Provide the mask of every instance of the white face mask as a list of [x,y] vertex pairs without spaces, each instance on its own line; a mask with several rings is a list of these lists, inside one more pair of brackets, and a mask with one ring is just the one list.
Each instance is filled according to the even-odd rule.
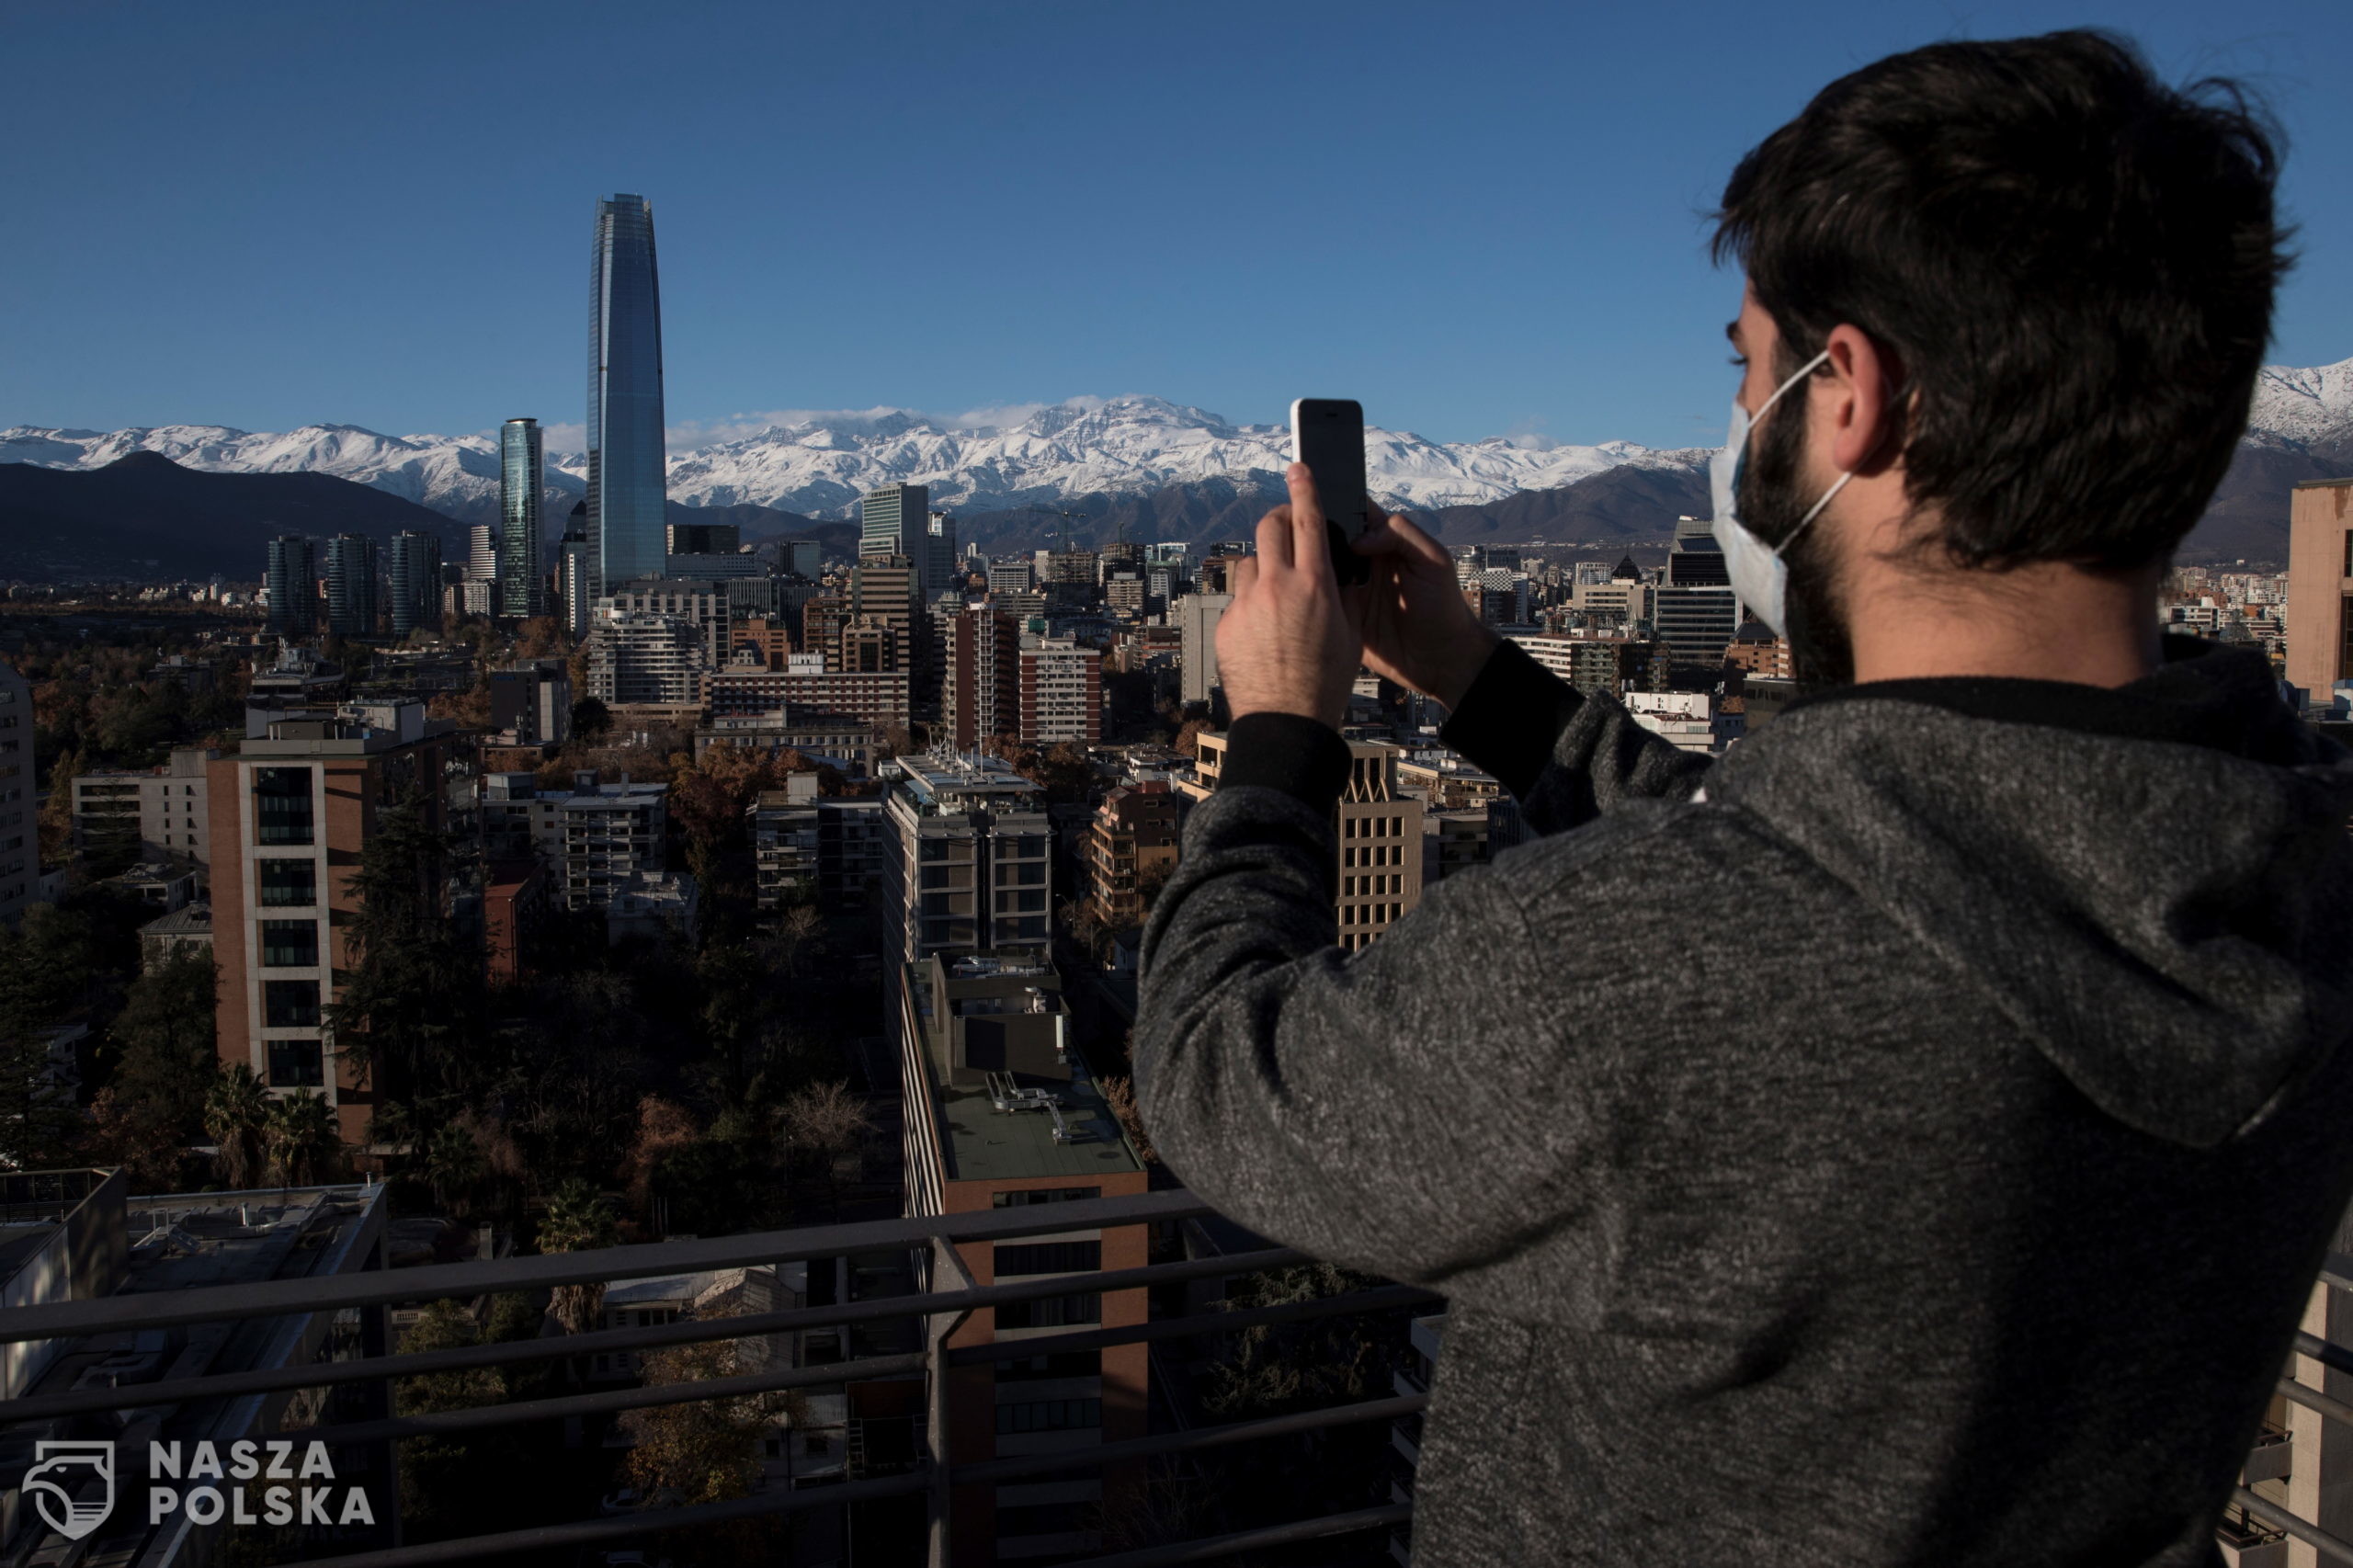
[[1710,476],[1713,510],[1712,533],[1724,556],[1731,585],[1741,602],[1779,637],[1787,636],[1785,599],[1788,572],[1782,553],[1853,477],[1847,471],[1822,495],[1779,548],[1768,544],[1742,524],[1736,516],[1735,493],[1745,464],[1745,447],[1755,422],[1788,392],[1830,358],[1825,349],[1782,383],[1752,417],[1734,398],[1725,444],[1710,461]]

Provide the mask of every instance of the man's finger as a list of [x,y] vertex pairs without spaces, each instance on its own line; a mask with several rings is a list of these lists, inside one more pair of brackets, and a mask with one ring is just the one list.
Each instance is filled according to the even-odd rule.
[[1289,506],[1279,506],[1266,514],[1257,527],[1256,535],[1257,559],[1269,565],[1279,568],[1292,564],[1292,524]]
[[1328,562],[1329,550],[1327,532],[1311,470],[1305,463],[1294,462],[1285,472],[1291,500],[1288,510],[1291,526],[1291,563],[1310,572],[1324,570]]
[[1237,597],[1248,592],[1257,578],[1259,562],[1257,557],[1250,556],[1233,562],[1228,570],[1228,592]]
[[1451,567],[1451,560],[1440,545],[1402,514],[1392,514],[1368,531],[1358,543],[1358,551],[1368,554],[1394,554],[1415,558],[1436,566]]

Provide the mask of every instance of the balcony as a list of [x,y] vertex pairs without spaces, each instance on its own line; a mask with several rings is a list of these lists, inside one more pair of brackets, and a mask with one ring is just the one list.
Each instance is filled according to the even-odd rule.
[[[767,1487],[722,1503],[631,1508],[620,1516],[308,1559],[346,1568],[395,1568],[520,1553],[578,1553],[582,1562],[627,1560],[619,1550],[654,1536],[881,1499],[919,1500],[932,1563],[946,1563],[954,1488],[1043,1482],[1132,1461],[1175,1462],[1197,1450],[1418,1415],[1427,1397],[1416,1392],[1219,1426],[1184,1427],[1119,1441],[952,1462],[947,1459],[950,1372],[961,1367],[1227,1334],[1256,1327],[1434,1303],[1431,1292],[1392,1284],[1331,1297],[949,1347],[949,1336],[972,1311],[1070,1295],[1076,1280],[1102,1292],[1240,1277],[1309,1260],[1283,1248],[746,1313],[388,1355],[381,1322],[392,1305],[904,1251],[935,1280],[970,1280],[955,1246],[1101,1227],[1170,1224],[1212,1213],[1189,1192],[1172,1191],[475,1262],[352,1272],[40,1304],[0,1314],[0,1343],[62,1342],[79,1336],[164,1334],[211,1324],[221,1335],[271,1319],[281,1335],[315,1322],[361,1325],[339,1337],[347,1357],[185,1378],[151,1367],[142,1380],[91,1383],[7,1402],[2,1442],[64,1432],[92,1436],[164,1406],[293,1397],[334,1412],[338,1391],[373,1396],[362,1410],[387,1411],[390,1381],[537,1363],[633,1358],[658,1347],[835,1329],[853,1353],[844,1360],[651,1387],[613,1388],[425,1414],[333,1420],[298,1433],[344,1452],[432,1435],[455,1436],[676,1404],[898,1378],[921,1387],[914,1420],[849,1422],[841,1476],[828,1484]],[[1411,1516],[1410,1503],[1397,1502],[1205,1539],[1166,1541],[1082,1560],[1103,1568],[1199,1561],[1398,1526]],[[215,1543],[197,1541],[192,1551],[142,1559],[166,1565],[198,1562]],[[892,1328],[922,1348],[896,1352],[874,1332]]]

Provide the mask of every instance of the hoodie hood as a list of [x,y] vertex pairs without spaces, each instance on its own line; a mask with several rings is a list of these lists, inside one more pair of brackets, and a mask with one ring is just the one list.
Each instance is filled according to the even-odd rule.
[[2326,1060],[2353,1025],[2353,754],[2295,720],[2261,656],[2170,638],[2165,668],[2115,691],[2036,681],[1974,679],[1891,682],[1852,687],[1795,704],[1709,773],[1707,798],[1747,810],[1951,965],[1956,982],[1987,996],[2074,1085],[2108,1114],[2146,1135],[2209,1148],[2256,1122],[2283,1089]]

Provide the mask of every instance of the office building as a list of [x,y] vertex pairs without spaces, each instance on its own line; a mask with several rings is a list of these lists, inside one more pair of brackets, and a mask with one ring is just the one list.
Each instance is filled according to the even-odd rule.
[[1677,664],[1710,669],[1721,668],[1738,625],[1737,597],[1729,586],[1715,587],[1663,585],[1654,589],[1653,623],[1657,640],[1668,646]]
[[724,666],[732,651],[729,637],[733,604],[723,585],[706,580],[659,578],[613,585],[597,603],[598,613],[663,616],[683,621],[695,629],[706,669]]
[[1563,636],[1524,632],[1510,634],[1510,640],[1525,649],[1540,665],[1583,692],[1618,695],[1633,687],[1664,690],[1670,675],[1671,654],[1664,643],[1622,637]]
[[593,623],[594,605],[599,592],[595,574],[595,557],[585,521],[585,501],[575,504],[559,545],[555,586],[560,599],[558,611],[567,632],[575,638],[585,638]]
[[395,533],[390,540],[388,559],[388,605],[390,630],[394,640],[405,640],[418,630],[437,631],[440,622],[441,569],[441,540],[435,536],[406,530]]
[[776,540],[770,543],[775,552],[777,572],[814,581],[822,572],[822,545],[817,540]]
[[[1351,774],[1336,810],[1336,834],[1340,850],[1335,909],[1338,945],[1348,951],[1361,949],[1417,905],[1423,884],[1425,801],[1401,789],[1398,767],[1403,748],[1382,742],[1350,740]],[[1195,778],[1185,791],[1201,799],[1215,790],[1226,752],[1224,732],[1204,731],[1198,733]]]
[[2327,705],[2338,681],[2353,680],[2353,478],[2300,483],[2291,490],[2290,507],[2290,558],[2286,610],[2286,680],[2317,704]]
[[1013,949],[1046,949],[1052,880],[1049,854],[1051,827],[1041,788],[996,758],[936,755],[899,759],[905,777],[891,790],[884,816],[896,843],[885,869],[887,903],[902,930],[897,946],[904,959],[915,961],[938,952],[964,953]]
[[1174,869],[1177,860],[1182,798],[1165,783],[1157,780],[1117,787],[1107,793],[1090,825],[1086,856],[1090,881],[1089,895],[1096,918],[1115,931],[1142,926],[1151,899]]
[[990,562],[986,572],[987,587],[992,596],[1009,593],[1029,593],[1035,584],[1035,562],[1027,559],[1016,558]]
[[1209,703],[1218,685],[1215,636],[1217,624],[1232,598],[1228,593],[1194,593],[1176,602],[1181,635],[1180,699],[1186,704]]
[[861,559],[901,556],[911,565],[917,597],[927,599],[933,585],[929,578],[933,568],[928,487],[924,485],[890,484],[863,494],[860,505],[861,528],[859,552]]
[[975,751],[991,738],[1018,733],[1022,666],[1018,631],[1013,619],[993,604],[976,604],[954,612],[948,627],[949,671],[943,699],[943,717],[950,749],[961,752]]
[[[166,764],[151,769],[96,771],[76,776],[70,783],[76,843],[87,847],[115,846],[141,859],[182,859],[210,866],[209,767],[220,755],[215,747],[174,748]],[[5,747],[6,731],[0,727],[0,747]]]
[[870,774],[883,744],[882,735],[871,725],[818,716],[806,719],[781,709],[763,714],[718,716],[695,728],[695,755],[699,758],[714,745],[729,745],[768,757],[794,750],[813,763],[830,764],[847,776]]
[[318,573],[313,540],[304,536],[289,534],[273,537],[267,543],[265,586],[268,600],[266,626],[268,632],[282,639],[300,639],[314,635],[319,624],[317,584]]
[[1022,647],[1019,652],[1019,736],[1024,743],[1041,747],[1064,742],[1092,746],[1101,741],[1102,697],[1099,651],[1067,639],[1048,638]]
[[[1021,952],[930,957],[904,966],[894,1025],[901,1059],[906,1124],[906,1212],[920,1215],[968,1212],[1144,1193],[1149,1176],[1072,1040],[1062,978],[1038,952]],[[949,1367],[941,1388],[949,1466],[1046,1450],[1070,1454],[1144,1436],[1150,1402],[1148,1347],[1131,1344]],[[1139,1480],[1134,1467],[1094,1467],[1015,1483],[958,1485],[950,1501],[947,1563],[1064,1562],[1102,1550],[1097,1518]],[[1148,1260],[1148,1226],[1079,1227],[992,1244],[957,1244],[957,1257],[979,1286],[1083,1270],[1131,1268]],[[957,1322],[944,1348],[1146,1322],[1147,1291],[1131,1289],[1073,1294],[976,1310]]]
[[378,1106],[404,1091],[365,1061],[338,1051],[325,1024],[353,956],[342,944],[360,903],[348,880],[385,804],[414,796],[428,826],[438,831],[447,818],[446,792],[438,787],[459,761],[462,744],[449,721],[428,721],[420,703],[399,701],[329,716],[272,719],[234,755],[207,763],[214,943],[220,971],[215,1046],[222,1063],[244,1063],[274,1092],[323,1093],[335,1107],[345,1142],[366,1142],[367,1122]]
[[362,638],[375,636],[378,627],[378,552],[374,540],[364,536],[346,533],[325,540],[325,573],[327,627],[335,636]]
[[34,717],[29,683],[10,665],[0,662],[0,923],[13,924],[37,894],[39,880],[39,835],[36,822]]
[[591,333],[587,417],[586,530],[597,592],[600,595],[623,583],[659,576],[666,551],[665,408],[655,238],[650,205],[641,195],[619,194],[597,202],[592,269]]
[[819,667],[815,655],[793,655],[784,672],[734,667],[710,674],[705,687],[713,721],[727,717],[761,715],[788,709],[796,722],[814,722],[821,718],[851,721],[881,730],[906,729],[912,721],[907,671],[865,672],[829,671]]
[[509,619],[522,619],[544,614],[545,582],[541,556],[542,436],[536,418],[511,418],[501,428],[501,512],[497,547],[498,615]]
[[820,797],[819,803],[819,902],[821,909],[834,913],[865,910],[877,906],[884,895],[895,838],[884,821],[884,800],[873,797]]
[[462,581],[470,583],[495,584],[498,580],[500,562],[499,557],[500,528],[495,524],[476,524],[468,528],[468,555]]
[[676,556],[736,555],[742,549],[740,526],[732,524],[693,523],[673,523],[665,525],[665,553]]

